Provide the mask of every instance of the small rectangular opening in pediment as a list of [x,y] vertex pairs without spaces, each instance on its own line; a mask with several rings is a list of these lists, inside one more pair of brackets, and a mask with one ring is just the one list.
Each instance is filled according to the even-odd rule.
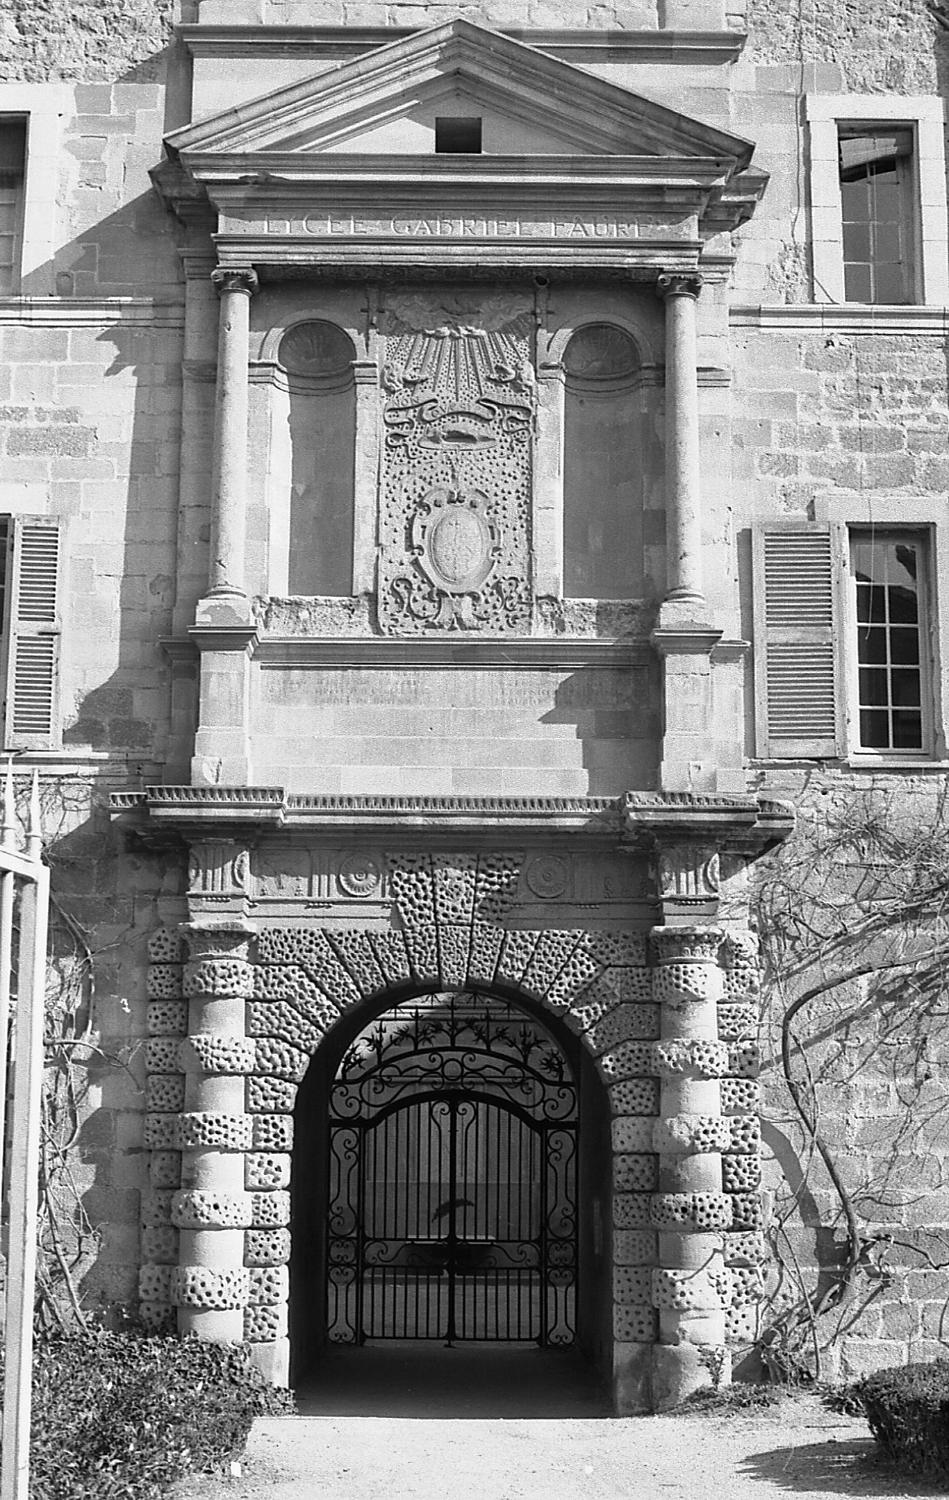
[[480,154],[482,150],[482,118],[467,116],[436,116],[435,121],[435,153],[458,154]]

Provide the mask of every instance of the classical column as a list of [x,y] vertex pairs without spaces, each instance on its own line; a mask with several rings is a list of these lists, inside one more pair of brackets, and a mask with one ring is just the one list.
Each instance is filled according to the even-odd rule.
[[212,479],[211,556],[209,575],[209,597],[229,597],[240,601],[246,594],[245,568],[246,486],[248,412],[248,356],[250,299],[257,288],[257,276],[251,268],[217,268],[211,278],[219,293],[220,305]]
[[666,472],[667,517],[667,602],[691,606],[693,611],[704,608],[701,559],[702,537],[696,332],[696,304],[701,285],[697,276],[665,275],[659,278],[658,289],[665,302]]
[[654,1147],[659,1155],[659,1191],[652,1200],[652,1219],[658,1231],[658,1268],[653,1274],[653,1301],[659,1312],[659,1342],[654,1350],[653,1399],[657,1409],[677,1404],[698,1387],[729,1379],[729,1359],[725,1337],[725,1308],[728,1284],[725,1267],[723,1232],[733,1225],[733,1203],[723,1191],[722,1154],[731,1140],[729,1121],[722,1116],[720,1079],[726,1065],[726,1050],[718,1039],[717,1006],[723,983],[718,959],[723,934],[716,926],[660,926],[652,930],[655,953],[654,996],[660,1007],[660,1042],[657,1049],[661,1081],[660,1116],[654,1129]]
[[171,1286],[180,1331],[214,1341],[242,1341],[251,1279],[245,1264],[245,1231],[253,1221],[252,1197],[245,1189],[245,1154],[252,1145],[252,1121],[245,1111],[245,1078],[255,1067],[255,1044],[245,1036],[244,1008],[252,993],[252,967],[248,960],[249,931],[238,921],[189,925],[185,930],[190,957],[184,968],[183,987],[188,1006],[188,1034],[179,1046],[179,1065],[184,1075],[184,1108],[179,1118],[177,1144],[181,1151],[180,1189],[172,1196],[171,1217],[179,1232],[179,1265]]

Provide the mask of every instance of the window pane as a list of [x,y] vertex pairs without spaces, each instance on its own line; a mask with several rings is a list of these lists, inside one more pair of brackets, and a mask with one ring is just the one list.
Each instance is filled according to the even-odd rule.
[[892,703],[901,707],[919,707],[921,703],[920,692],[920,675],[918,670],[904,668],[892,671]]
[[893,711],[893,748],[902,749],[921,749],[923,744],[921,714],[917,711],[898,709]]
[[843,252],[845,261],[852,262],[864,262],[869,261],[871,254],[871,242],[869,221],[861,222],[843,223]]
[[871,299],[871,287],[870,270],[868,266],[846,264],[845,269],[845,297],[847,301],[869,303]]
[[876,304],[891,304],[900,305],[906,301],[906,291],[904,270],[901,265],[886,265],[878,263],[875,267],[872,301]]
[[892,586],[887,590],[889,610],[889,618],[892,623],[910,623],[915,624],[917,620],[917,599],[915,590]]
[[891,631],[890,652],[890,660],[897,665],[910,665],[920,662],[920,646],[919,633],[916,628],[898,628]]
[[880,586],[872,586],[860,584],[857,590],[857,617],[859,622],[864,623],[871,622],[875,623],[882,622],[886,619],[886,590]]
[[863,629],[858,632],[858,658],[861,664],[885,664],[887,660],[887,632],[885,628],[875,628]]
[[900,225],[893,223],[878,223],[874,237],[875,251],[878,262],[899,265],[901,261],[902,249],[902,237]]
[[860,712],[860,740],[862,745],[867,748],[889,748],[889,717],[886,711],[874,710]]
[[859,693],[861,706],[869,706],[886,705],[888,700],[887,693],[887,672],[882,669],[874,669],[862,668],[859,673]]

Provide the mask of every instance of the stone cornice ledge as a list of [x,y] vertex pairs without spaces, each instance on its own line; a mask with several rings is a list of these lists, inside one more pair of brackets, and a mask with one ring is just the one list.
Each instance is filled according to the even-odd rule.
[[72,327],[107,326],[116,323],[138,325],[154,328],[184,328],[184,301],[149,297],[104,297],[89,298],[26,296],[0,297],[0,326]]
[[323,827],[366,827],[374,829],[448,826],[452,828],[579,829],[617,833],[622,827],[621,799],[613,798],[313,795],[286,794],[281,788],[164,786],[147,788],[142,792],[117,792],[110,799],[111,814],[140,828],[185,833],[239,825],[249,830],[317,831]]
[[624,819],[627,836],[634,844],[658,838],[707,840],[746,852],[763,853],[793,832],[796,817],[790,804],[754,796],[743,797],[681,792],[627,792],[624,799]]
[[765,304],[755,305],[733,304],[729,310],[730,327],[789,331],[795,329],[859,334],[878,333],[913,336],[930,334],[941,336],[949,335],[949,308],[942,306],[879,306],[819,303],[815,304]]
[[[562,28],[497,28],[503,35],[567,61],[621,61],[718,65],[736,61],[744,49],[747,33],[730,30],[591,30]],[[298,55],[323,61],[348,59],[418,33],[419,27],[353,27],[274,25],[203,24],[181,24],[177,33],[193,57],[285,57]]]
[[517,638],[424,640],[420,639],[261,637],[255,655],[262,667],[278,669],[367,668],[400,670],[443,669],[462,667],[501,669],[546,669],[550,670],[619,669],[650,664],[654,658],[645,637],[622,640],[587,638]]

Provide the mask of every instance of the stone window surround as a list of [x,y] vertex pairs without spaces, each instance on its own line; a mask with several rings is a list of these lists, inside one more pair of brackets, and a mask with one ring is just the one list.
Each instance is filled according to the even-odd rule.
[[915,127],[916,196],[918,208],[916,266],[917,304],[942,306],[949,302],[949,246],[944,141],[945,111],[943,101],[936,96],[818,95],[805,95],[805,115],[809,134],[811,231],[813,260],[813,295],[816,303],[845,303],[841,203],[838,162],[838,125],[858,123],[908,124]]
[[41,296],[54,293],[53,260],[56,237],[57,186],[63,118],[71,109],[72,90],[66,85],[12,83],[0,85],[0,114],[27,117],[27,156],[24,189],[24,216],[21,251],[20,292]]
[[[861,766],[905,764],[913,768],[949,758],[946,742],[945,706],[949,701],[949,666],[939,625],[945,600],[949,599],[949,519],[935,515],[931,502],[924,498],[871,498],[854,494],[817,497],[815,501],[815,520],[831,528],[835,555],[838,561],[837,611],[844,628],[838,632],[840,682],[843,686],[845,709],[844,727],[846,759],[852,764]],[[928,746],[921,752],[864,750],[857,748],[856,704],[857,700],[854,603],[851,590],[850,531],[875,528],[886,531],[905,530],[922,539],[928,549],[929,619],[924,624],[924,635],[930,643],[929,673],[931,730]]]

